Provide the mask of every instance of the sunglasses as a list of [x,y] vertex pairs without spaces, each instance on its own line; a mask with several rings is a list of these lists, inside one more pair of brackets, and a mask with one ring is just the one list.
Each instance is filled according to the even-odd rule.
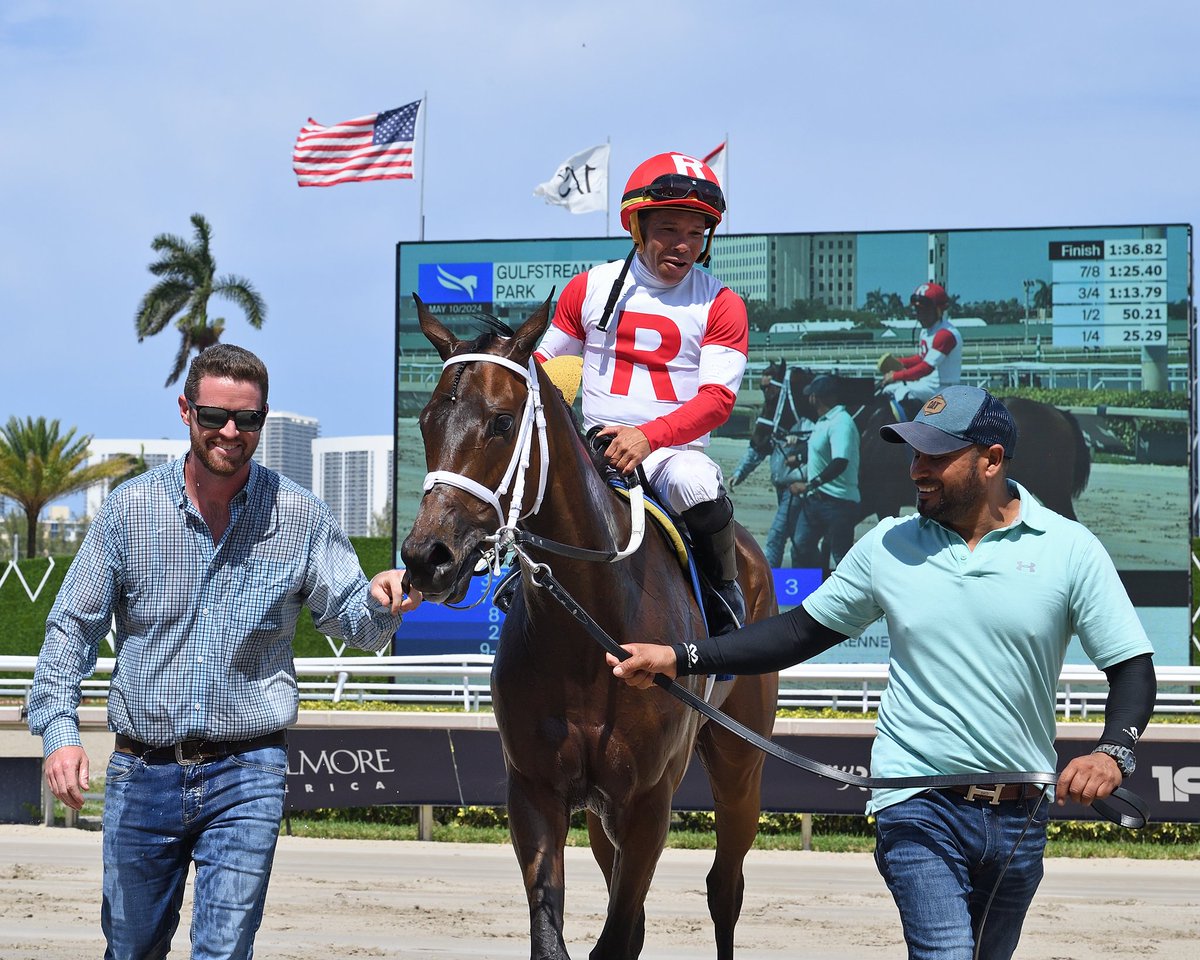
[[720,186],[706,180],[693,178],[679,174],[666,174],[657,178],[642,191],[634,192],[647,196],[656,201],[678,200],[693,196],[721,213],[725,212],[726,206]]
[[188,405],[195,411],[198,424],[205,429],[222,429],[231,418],[239,432],[257,432],[261,430],[265,421],[266,411],[248,409],[235,411],[220,407],[198,405],[189,400]]

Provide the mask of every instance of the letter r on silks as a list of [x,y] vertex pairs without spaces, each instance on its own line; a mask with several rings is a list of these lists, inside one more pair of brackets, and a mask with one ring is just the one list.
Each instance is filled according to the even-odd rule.
[[[613,394],[628,396],[635,365],[644,366],[649,373],[656,398],[661,401],[674,401],[678,399],[668,368],[669,363],[678,356],[683,339],[677,325],[665,316],[623,310],[617,330],[616,359],[611,387]],[[637,346],[638,331],[652,330],[657,336],[658,344],[654,349],[641,349]],[[643,344],[649,338],[643,337]]]

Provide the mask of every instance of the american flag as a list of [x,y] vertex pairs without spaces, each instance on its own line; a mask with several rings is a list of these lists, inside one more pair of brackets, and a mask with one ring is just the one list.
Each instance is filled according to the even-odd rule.
[[422,101],[418,100],[401,107],[351,120],[331,126],[324,126],[311,119],[301,129],[293,150],[293,166],[300,186],[329,186],[346,182],[391,179],[412,179],[416,121]]

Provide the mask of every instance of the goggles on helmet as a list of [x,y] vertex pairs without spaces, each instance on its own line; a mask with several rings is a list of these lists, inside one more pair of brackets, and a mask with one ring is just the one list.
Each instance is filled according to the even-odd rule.
[[946,308],[949,304],[949,299],[944,287],[935,282],[930,281],[919,285],[910,297],[910,305],[917,306],[923,303],[931,304],[938,308]]
[[698,200],[714,209],[719,213],[724,213],[726,206],[722,191],[717,184],[707,180],[694,178],[681,174],[673,173],[659,176],[648,185],[625,194],[623,202],[648,197],[653,201],[681,200],[693,196]]

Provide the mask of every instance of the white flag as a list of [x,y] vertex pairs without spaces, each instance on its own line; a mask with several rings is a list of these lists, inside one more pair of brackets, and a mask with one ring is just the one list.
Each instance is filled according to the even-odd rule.
[[565,207],[569,212],[577,214],[607,210],[608,190],[607,186],[610,144],[602,144],[577,153],[559,165],[552,178],[534,189],[533,196],[544,196],[546,203]]
[[723,192],[727,192],[727,141],[722,143],[702,159],[713,171]]

